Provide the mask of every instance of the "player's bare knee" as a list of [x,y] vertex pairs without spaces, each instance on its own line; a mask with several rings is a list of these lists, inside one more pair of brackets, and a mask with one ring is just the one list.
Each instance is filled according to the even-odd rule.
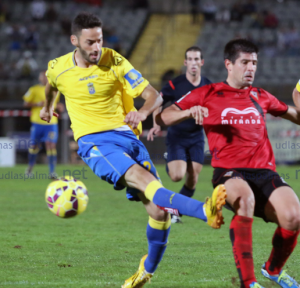
[[241,198],[240,204],[245,208],[243,209],[254,211],[255,203],[255,199],[253,195],[248,195],[246,196]]
[[169,215],[170,214],[160,209],[156,206],[156,207],[152,209],[150,217],[151,217],[155,220],[157,221],[161,221],[164,222],[168,220]]
[[137,164],[135,164],[128,169],[123,177],[122,178],[122,182],[124,179],[126,186],[127,186],[135,188],[141,191],[144,191],[149,183],[157,179],[149,172],[149,171],[142,167]]
[[180,176],[182,175],[173,175],[172,177],[171,175],[171,180],[174,182],[178,182],[182,180],[184,178]]
[[181,171],[169,171],[169,175],[172,181],[174,182],[178,182],[182,180],[184,176],[184,173],[181,173]]
[[244,195],[238,198],[235,203],[234,206],[235,206],[235,210],[238,211],[238,214],[243,216],[252,217],[254,213],[255,201],[254,195],[248,194],[249,195]]
[[290,230],[297,231],[295,230],[300,230],[300,213],[299,209],[296,209],[296,207],[294,207],[290,209],[286,209],[282,217],[283,218],[278,220],[282,223],[285,229]]

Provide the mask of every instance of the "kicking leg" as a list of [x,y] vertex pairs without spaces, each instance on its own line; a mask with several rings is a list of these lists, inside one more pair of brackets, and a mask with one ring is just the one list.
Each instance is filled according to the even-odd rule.
[[189,198],[164,188],[160,182],[150,173],[139,165],[136,164],[130,167],[125,174],[120,179],[122,184],[139,190],[144,193],[146,198],[155,204],[161,207],[169,208],[178,210],[180,214],[201,219],[214,228],[220,228],[223,220],[221,210],[225,203],[226,193],[224,185],[220,185],[214,190],[212,198],[206,203],[201,202],[191,198]]
[[265,213],[268,219],[278,224],[278,227],[275,232],[272,240],[273,248],[270,256],[268,260],[262,268],[262,274],[266,277],[274,281],[283,287],[290,287],[294,288],[299,287],[296,281],[289,276],[282,268],[286,262],[296,246],[300,227],[300,206],[298,198],[292,189],[287,186],[277,188],[273,191],[265,208]]

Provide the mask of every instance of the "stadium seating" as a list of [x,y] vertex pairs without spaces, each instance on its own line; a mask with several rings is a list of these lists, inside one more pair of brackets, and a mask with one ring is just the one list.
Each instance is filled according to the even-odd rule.
[[[196,44],[200,46],[203,50],[205,60],[205,64],[203,68],[203,73],[213,81],[222,81],[226,78],[227,72],[223,63],[223,49],[219,49],[224,46],[230,40],[238,37],[247,38],[251,37],[253,41],[258,43],[262,38],[265,43],[272,43],[269,48],[263,48],[259,56],[259,68],[256,76],[256,85],[261,85],[265,83],[274,84],[294,84],[299,77],[297,70],[300,65],[300,55],[289,56],[284,53],[273,51],[277,40],[277,29],[271,29],[265,28],[263,29],[251,28],[254,19],[250,16],[245,16],[242,22],[216,23],[206,22],[200,34]],[[292,23],[299,28],[300,21],[298,14],[300,7],[300,1],[289,1],[282,3],[274,2],[272,5],[272,12],[277,16],[281,27],[287,27]],[[270,9],[270,3],[266,1],[259,1],[257,4],[259,10]],[[221,1],[215,1],[216,3],[221,5]],[[273,53],[277,57],[272,57]]]
[[[61,55],[68,53],[74,49],[69,40],[69,36],[63,33],[60,22],[64,18],[69,16],[71,21],[73,16],[82,11],[93,12],[100,16],[103,22],[105,28],[114,30],[121,43],[122,51],[123,49],[125,57],[132,47],[143,25],[147,18],[147,10],[143,9],[130,10],[120,5],[114,7],[107,5],[100,7],[90,6],[84,3],[76,3],[72,1],[56,1],[52,3],[58,14],[58,20],[53,22],[42,21],[34,23],[38,28],[39,37],[38,50],[33,51],[33,55],[40,69],[46,69],[48,61]],[[18,24],[23,25],[31,22],[30,9],[30,2],[18,1],[14,1],[14,5],[11,5],[10,13],[11,13],[10,21],[0,25],[0,62],[10,65],[17,62],[25,48],[20,51],[9,51],[9,37],[5,32],[7,28],[14,24]],[[20,99],[32,82],[27,80],[27,85],[19,86],[26,89],[18,89],[18,94],[14,93],[12,86],[10,86],[10,81],[0,81],[0,99]]]

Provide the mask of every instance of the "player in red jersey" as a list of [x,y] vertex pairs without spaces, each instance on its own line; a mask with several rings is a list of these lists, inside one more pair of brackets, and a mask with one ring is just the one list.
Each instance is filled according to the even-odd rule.
[[263,266],[261,270],[264,276],[274,281],[282,287],[296,288],[300,285],[282,269],[296,245],[300,227],[300,207],[299,200],[290,186],[276,172],[275,160],[273,152],[268,136],[265,122],[267,113],[278,116],[300,125],[300,94],[297,90],[293,92],[294,101],[297,107],[287,105],[263,89],[252,87],[257,67],[257,58],[258,48],[250,41],[243,39],[236,39],[227,43],[224,52],[225,66],[228,71],[227,81],[208,85],[191,91],[171,106],[158,115],[156,119],[159,125],[173,125],[189,118],[195,118],[197,123],[204,127],[212,154],[212,166],[215,167],[212,181],[214,186],[224,183],[228,194],[227,201],[228,207],[235,213],[230,226],[230,236],[232,243],[235,262],[241,282],[241,287],[262,287],[255,279],[252,251],[252,229],[253,215],[263,218],[267,222],[273,222],[278,225],[272,241],[273,247],[270,257]]

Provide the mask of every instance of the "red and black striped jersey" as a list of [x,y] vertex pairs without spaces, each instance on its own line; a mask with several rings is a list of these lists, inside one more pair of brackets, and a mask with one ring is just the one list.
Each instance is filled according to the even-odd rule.
[[260,88],[256,88],[251,86],[246,89],[236,89],[230,86],[225,82],[220,82],[195,89],[184,96],[175,103],[178,107],[184,110],[199,105],[208,108],[209,112],[209,116],[204,119],[203,126],[208,139],[209,147],[213,157],[211,163],[213,167],[228,168],[239,168],[270,169],[276,172],[275,159],[271,144],[268,138],[266,126],[266,113],[270,113],[274,116],[280,116],[287,112],[288,106],[271,94]]

